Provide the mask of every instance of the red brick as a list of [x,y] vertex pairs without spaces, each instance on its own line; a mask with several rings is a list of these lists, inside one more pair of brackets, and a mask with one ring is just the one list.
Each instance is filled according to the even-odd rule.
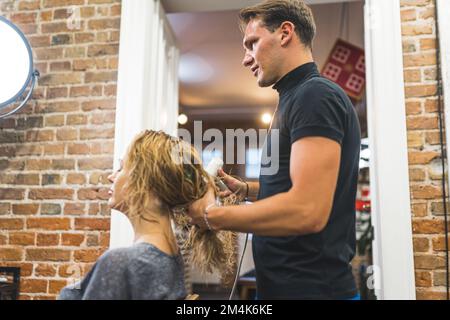
[[440,186],[430,185],[412,185],[411,188],[411,192],[413,199],[433,199],[438,198],[442,196],[442,190]]
[[412,97],[423,97],[432,96],[436,95],[437,91],[437,86],[435,85],[416,85],[412,86],[409,86],[405,87],[405,95],[407,98]]
[[419,237],[415,237],[414,236],[413,241],[414,252],[428,252],[430,247],[430,242],[428,238]]
[[80,129],[80,140],[99,139],[110,138],[114,138],[114,128],[105,128],[101,129]]
[[13,218],[4,218],[0,217],[0,230],[19,230],[23,229],[24,223],[25,222],[21,219]]
[[39,175],[37,174],[30,174],[2,175],[0,173],[0,184],[19,185],[39,185]]
[[419,82],[421,81],[421,73],[420,69],[415,69],[411,70],[405,70],[404,73],[404,79],[406,83],[410,83]]
[[67,118],[67,125],[82,125],[87,124],[87,116],[82,114],[78,114],[74,115],[68,115]]
[[15,13],[11,14],[9,18],[13,23],[18,24],[31,24],[36,22],[37,13],[24,13],[18,12],[20,13]]
[[0,261],[21,261],[23,256],[23,249],[19,248],[7,248],[1,247],[0,250]]
[[100,235],[99,241],[99,245],[103,247],[109,247],[110,241],[110,232],[101,232]]
[[427,203],[413,203],[412,206],[412,212],[415,218],[416,217],[423,217],[427,215]]
[[28,131],[26,135],[26,141],[33,142],[50,141],[54,140],[54,134],[53,130],[38,130],[36,131]]
[[421,35],[432,34],[433,30],[432,25],[428,23],[424,23],[422,24],[404,24],[401,26],[402,32],[402,36],[412,36]]
[[9,235],[9,244],[13,245],[32,246],[36,243],[35,242],[36,234],[33,232],[11,232]]
[[64,214],[67,215],[83,215],[85,212],[85,203],[65,203],[64,206]]
[[101,110],[110,109],[115,109],[116,107],[116,100],[114,99],[110,99],[106,100],[95,100],[87,101],[82,103],[82,110],[85,111],[91,111],[97,109]]
[[61,236],[61,245],[68,246],[80,246],[83,242],[85,238],[84,234],[79,234],[63,233]]
[[57,170],[74,170],[75,166],[75,161],[71,159],[56,159],[52,160],[52,169]]
[[107,18],[105,19],[93,19],[89,21],[88,26],[89,30],[95,30],[102,29],[100,30],[109,29],[119,29],[120,25],[120,20],[119,18],[109,19],[111,18]]
[[431,272],[427,271],[416,271],[415,274],[416,287],[431,287],[432,285],[432,279]]
[[0,246],[2,246],[6,245],[8,241],[8,237],[6,235],[2,234],[0,234]]
[[[70,277],[73,278],[77,278],[82,276],[83,271],[81,266],[77,264],[63,264],[59,266],[58,271],[58,275],[61,277],[66,278]],[[82,279],[78,279],[76,280],[80,280]]]
[[53,115],[49,116],[46,116],[45,119],[45,125],[46,127],[50,126],[52,127],[56,126],[56,127],[65,125],[64,124],[64,115]]
[[74,251],[74,261],[77,262],[94,262],[101,256],[104,251],[103,249],[84,249],[82,250],[78,250]]
[[67,281],[65,280],[50,280],[49,283],[49,293],[58,294],[60,293],[61,289],[65,287],[67,285]]
[[431,162],[433,160],[439,157],[440,154],[436,152],[431,151],[427,152],[423,151],[422,152],[410,151],[408,154],[409,163],[410,165],[417,164],[427,164]]
[[430,8],[425,8],[425,9],[420,11],[419,14],[419,18],[425,20],[431,18],[435,19],[434,18],[435,14],[435,8],[433,7],[428,7]]
[[42,186],[51,185],[58,185],[61,183],[62,179],[61,180],[61,175],[57,174],[43,174],[42,177]]
[[46,170],[50,169],[51,165],[51,161],[46,159],[28,159],[26,160],[25,169],[28,170]]
[[417,290],[416,295],[416,299],[419,300],[446,300],[446,292],[440,291],[421,291]]
[[407,126],[408,130],[412,130],[431,129],[438,129],[439,122],[438,121],[438,117],[436,116],[419,116],[415,117],[408,117],[407,120]]
[[21,292],[32,293],[47,293],[47,288],[48,282],[49,281],[40,279],[41,280],[35,279],[21,279],[21,280],[20,286]]
[[417,20],[415,19],[417,18],[416,9],[414,8],[411,9],[401,10],[401,18],[402,22],[409,21]]
[[[87,72],[85,78],[85,82],[88,83],[95,83],[102,82],[100,83],[116,82],[117,80],[117,71],[108,71],[100,72],[96,71],[98,72]],[[103,66],[106,67],[106,66],[107,65]]]
[[47,35],[42,36],[40,35],[36,35],[34,36],[29,36],[28,39],[30,43],[33,48],[44,47],[50,46],[50,37]]
[[113,166],[113,158],[109,157],[104,157],[100,158],[96,158],[82,159],[78,160],[78,164],[79,170],[111,170]]
[[44,188],[40,189],[33,189],[29,191],[29,199],[37,200],[50,199],[64,199],[71,200],[73,197],[74,191],[70,189],[65,189],[59,188],[57,189]]
[[[70,61],[59,61],[55,62],[51,62],[50,65],[50,71],[70,71],[71,69],[71,65]],[[64,88],[66,93],[64,96],[67,96],[67,92],[68,92],[67,88]]]
[[[434,252],[435,251],[446,251],[445,238],[444,236],[438,236],[434,238],[433,237],[432,243]],[[450,247],[450,239],[449,237],[448,243],[449,249]]]
[[86,245],[89,247],[98,247],[99,245],[99,238],[97,234],[89,234],[88,236],[87,234]]
[[423,38],[421,39],[420,40],[420,47],[422,51],[431,50],[435,50],[436,48],[436,39],[434,38]]
[[20,200],[24,199],[25,190],[24,189],[8,188],[0,188],[0,201],[5,200]]
[[0,215],[6,215],[11,213],[11,205],[8,203],[0,203]]
[[417,234],[438,234],[443,232],[444,231],[444,227],[445,225],[443,220],[435,219],[432,220],[428,219],[416,219],[418,220],[413,220],[412,224],[413,226],[413,232]]
[[57,246],[59,243],[59,234],[51,234],[39,233],[37,236],[37,245],[40,246]]
[[70,228],[70,219],[68,218],[46,218],[40,217],[38,218],[31,218],[27,219],[27,228],[30,229],[53,230],[69,230]]
[[74,144],[70,144],[68,147],[68,151],[67,151],[69,155],[77,154],[81,154],[81,155],[90,153],[90,149],[89,145],[85,144],[76,143]]
[[19,156],[38,155],[39,157],[42,153],[42,151],[43,149],[41,145],[19,145],[16,151],[16,155]]
[[76,33],[75,36],[75,42],[78,43],[86,43],[93,42],[95,36],[94,33]]
[[37,61],[47,61],[64,58],[63,57],[63,48],[37,48],[34,50],[36,57]]
[[432,255],[425,255],[417,256],[417,254],[414,258],[414,262],[416,270],[417,269],[423,269],[430,270],[442,268],[445,266],[445,261],[444,257]]
[[14,214],[19,215],[36,215],[39,209],[39,204],[13,204],[12,206],[13,212]]
[[57,267],[57,265],[40,263],[35,266],[34,274],[38,277],[53,277],[56,275]]
[[407,134],[407,143],[409,148],[423,148],[424,143],[424,139],[423,132],[419,131],[408,131]]
[[64,128],[62,129],[58,129],[56,133],[56,136],[57,140],[62,141],[77,140],[78,136],[78,132],[76,129],[72,129]]
[[78,184],[80,185],[85,183],[86,181],[85,175],[83,174],[76,173],[72,173],[67,175],[66,182],[68,184]]
[[78,230],[108,230],[109,232],[110,226],[110,218],[76,218],[75,221],[75,229]]
[[[95,45],[90,45],[88,48],[88,54],[87,52],[88,57],[94,57],[112,55],[117,55],[118,53],[118,44],[111,44],[103,45],[93,44]],[[91,74],[95,76],[95,73]]]
[[66,250],[56,249],[51,249],[48,248],[44,249],[27,249],[26,252],[26,260],[29,261],[53,261],[57,262],[64,261],[69,261],[70,259],[70,251]]
[[36,10],[40,9],[40,0],[33,0],[31,1],[20,1],[19,4],[18,9],[21,11],[32,10]]
[[42,203],[41,206],[41,215],[57,215],[61,214],[61,206],[60,204],[48,203]]
[[99,125],[106,124],[114,124],[115,122],[115,112],[110,112],[112,113],[108,113],[94,114],[92,115],[90,121],[91,124]]
[[[62,85],[77,84],[82,83],[82,74],[80,73],[71,72],[69,73],[61,73],[44,75],[40,78],[39,83],[41,85],[55,85],[53,86]],[[65,112],[62,109],[61,112]]]
[[108,200],[109,196],[108,192],[109,188],[83,188],[78,190],[78,199],[81,200]]

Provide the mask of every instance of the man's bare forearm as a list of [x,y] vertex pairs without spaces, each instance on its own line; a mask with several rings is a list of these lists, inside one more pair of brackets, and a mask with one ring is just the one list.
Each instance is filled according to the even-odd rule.
[[301,235],[315,233],[314,227],[315,227],[314,217],[311,213],[315,211],[307,197],[291,192],[284,192],[256,202],[250,205],[237,205],[211,208],[208,212],[208,220],[213,229],[220,230],[227,230],[241,232],[249,232],[264,236],[278,236]]

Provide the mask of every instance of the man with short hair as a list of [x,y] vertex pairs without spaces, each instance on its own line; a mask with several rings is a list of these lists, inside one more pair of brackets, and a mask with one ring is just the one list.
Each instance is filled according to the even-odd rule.
[[253,248],[257,285],[258,299],[351,299],[358,295],[350,264],[355,252],[355,203],[358,173],[360,142],[360,130],[357,116],[349,99],[341,88],[332,82],[320,76],[312,56],[312,45],[316,28],[311,10],[300,0],[270,0],[240,11],[240,17],[245,35],[243,41],[245,52],[243,66],[250,68],[260,87],[272,86],[279,92],[279,102],[262,154],[271,154],[271,134],[278,129],[279,169],[275,174],[260,174],[259,183],[242,182],[227,175],[222,170],[220,173],[231,192],[257,199],[252,205],[217,207],[211,205],[214,201],[214,194],[210,192],[200,200],[191,205],[189,210],[193,223],[205,228],[253,233]]

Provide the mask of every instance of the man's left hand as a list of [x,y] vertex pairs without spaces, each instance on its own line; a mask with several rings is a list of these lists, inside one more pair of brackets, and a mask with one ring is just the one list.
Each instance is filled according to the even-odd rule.
[[205,221],[204,215],[207,207],[213,204],[215,204],[216,200],[215,194],[214,190],[212,186],[210,186],[207,192],[203,197],[196,201],[191,204],[188,209],[188,214],[191,218],[191,224],[196,225],[202,229],[209,229]]

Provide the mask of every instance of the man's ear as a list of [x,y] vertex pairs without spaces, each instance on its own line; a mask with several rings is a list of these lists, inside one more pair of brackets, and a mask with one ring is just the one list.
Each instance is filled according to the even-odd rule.
[[295,34],[295,27],[293,23],[289,21],[285,21],[280,25],[281,39],[281,44],[283,47],[288,45],[292,40]]

